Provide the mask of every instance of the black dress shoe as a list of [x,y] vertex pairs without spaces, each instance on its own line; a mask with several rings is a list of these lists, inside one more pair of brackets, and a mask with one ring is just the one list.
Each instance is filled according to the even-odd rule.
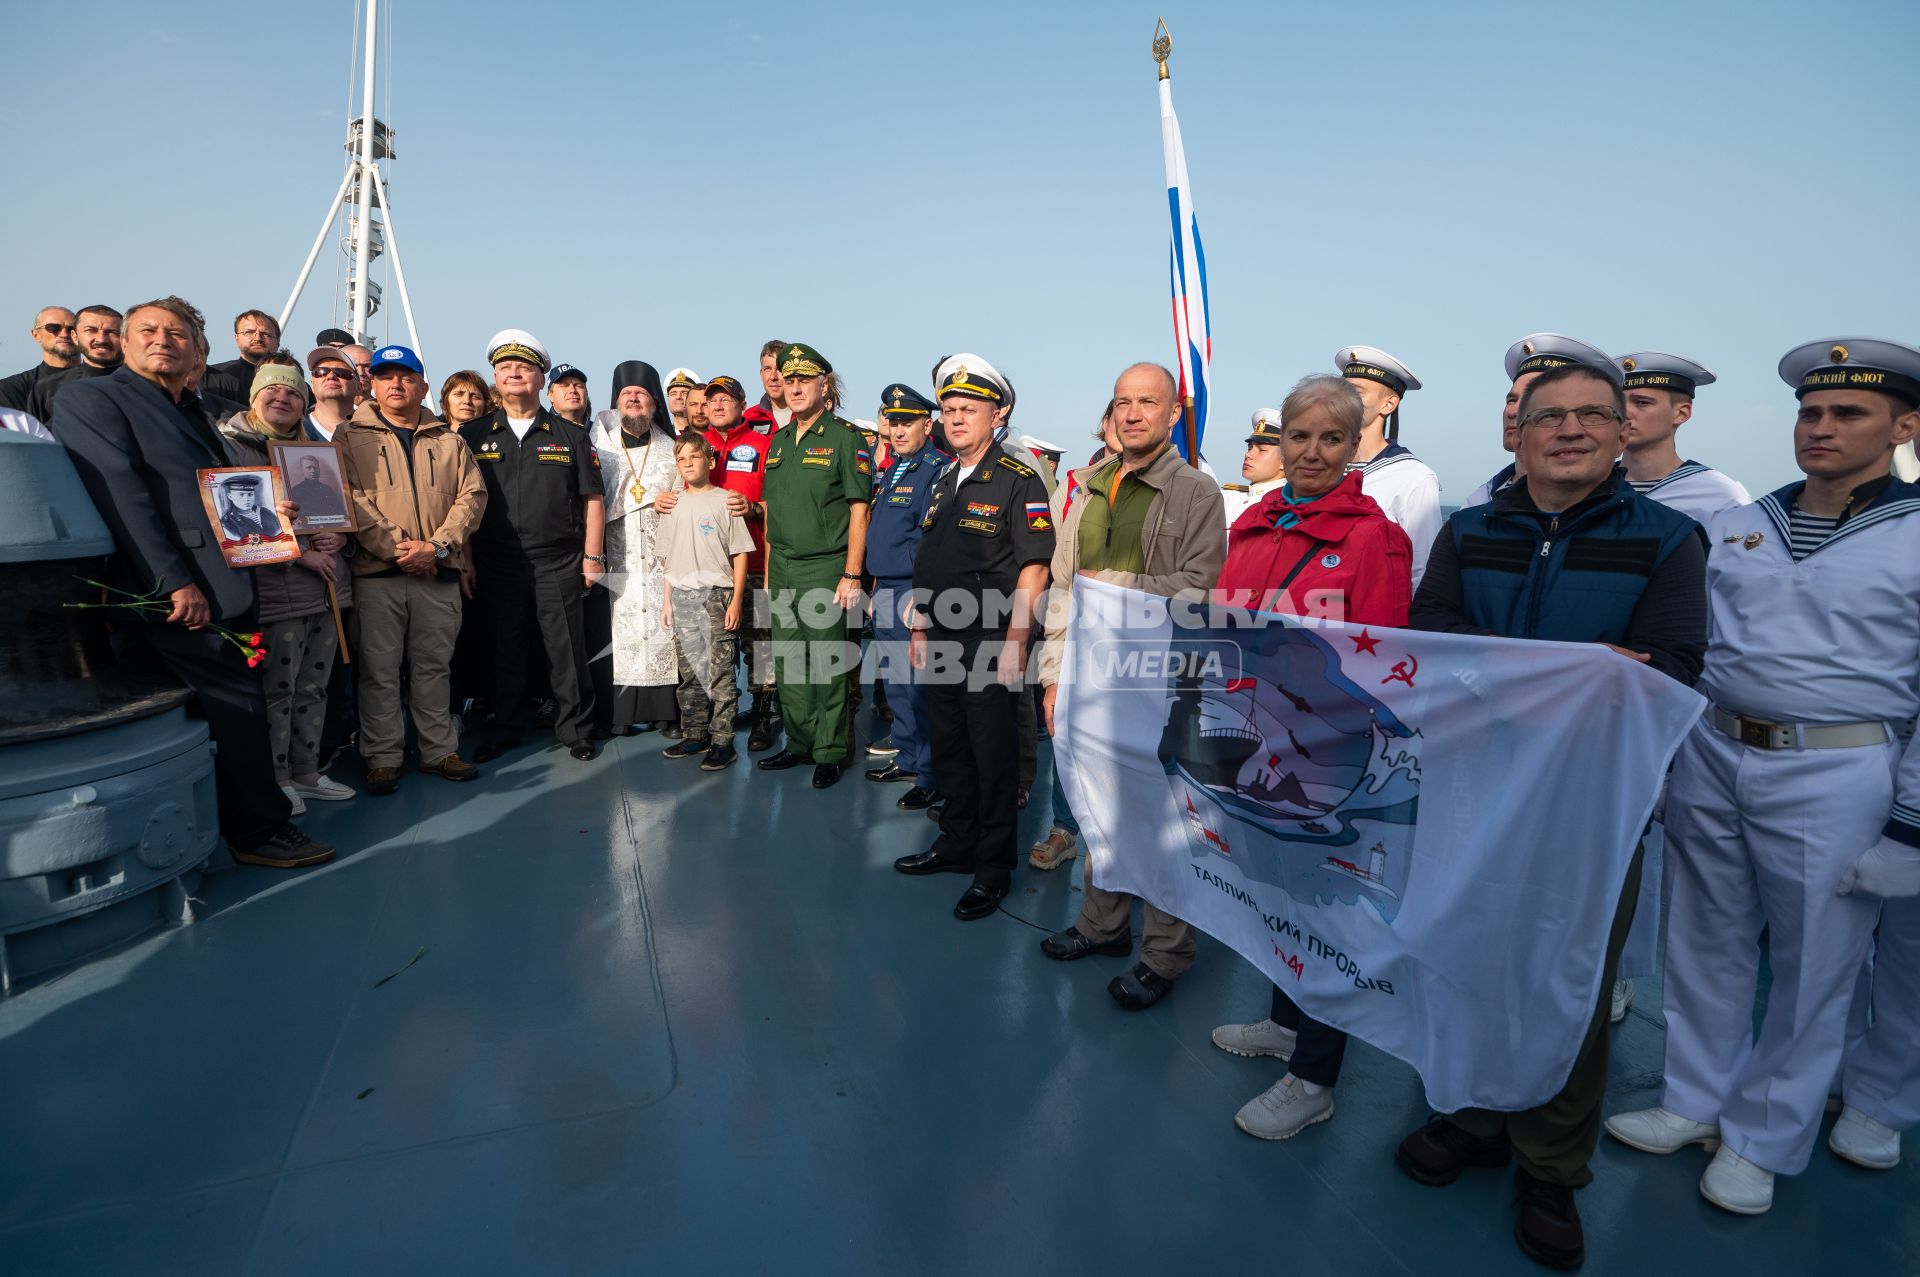
[[1127,972],[1111,981],[1108,986],[1108,992],[1123,1009],[1131,1011],[1145,1010],[1163,998],[1172,989],[1174,982],[1157,975],[1143,963],[1139,963]]
[[866,779],[879,783],[907,782],[915,779],[914,774],[904,771],[895,763],[890,763],[885,766],[866,770],[863,774]]
[[578,741],[569,746],[569,755],[576,760],[585,761],[593,759],[596,753],[595,746],[589,741]]
[[775,771],[784,770],[799,766],[809,761],[806,756],[787,749],[783,749],[773,755],[757,760],[756,765],[761,770]]
[[1071,961],[1095,955],[1110,956],[1125,956],[1131,952],[1131,934],[1112,941],[1096,941],[1079,932],[1077,928],[1071,926],[1042,940],[1039,948],[1046,957],[1060,961]]
[[843,765],[839,763],[822,763],[815,766],[811,784],[814,789],[825,789],[835,785],[842,775]]
[[933,849],[924,852],[898,858],[893,863],[894,869],[900,873],[913,876],[922,876],[940,873],[974,873],[974,867],[971,863],[954,861],[943,858]]
[[519,747],[522,742],[518,736],[504,735],[487,735],[475,752],[473,760],[477,763],[485,763],[495,760],[511,749]]
[[963,895],[954,907],[953,913],[957,920],[969,921],[981,919],[996,912],[1008,889],[1006,886],[991,887],[975,882]]
[[921,810],[933,803],[934,797],[932,790],[916,785],[911,788],[896,801],[896,807],[905,810]]

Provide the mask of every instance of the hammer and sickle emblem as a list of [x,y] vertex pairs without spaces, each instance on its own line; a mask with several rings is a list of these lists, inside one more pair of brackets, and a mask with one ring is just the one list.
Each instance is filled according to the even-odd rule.
[[1396,663],[1389,675],[1381,680],[1382,686],[1395,681],[1403,682],[1410,688],[1414,686],[1414,677],[1418,669],[1418,662],[1416,657],[1410,655],[1407,660]]

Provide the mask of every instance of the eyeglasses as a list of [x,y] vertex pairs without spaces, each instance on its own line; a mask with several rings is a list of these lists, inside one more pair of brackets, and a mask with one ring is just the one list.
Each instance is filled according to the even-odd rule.
[[44,323],[40,325],[42,330],[57,337],[71,332],[74,328],[73,324],[53,323]]
[[323,365],[311,374],[316,379],[334,379],[345,380],[355,377],[354,373],[337,365]]
[[1589,430],[1596,430],[1618,422],[1622,419],[1618,410],[1609,405],[1586,405],[1570,409],[1553,407],[1533,410],[1519,420],[1521,426],[1541,426],[1557,430],[1570,414],[1581,428]]

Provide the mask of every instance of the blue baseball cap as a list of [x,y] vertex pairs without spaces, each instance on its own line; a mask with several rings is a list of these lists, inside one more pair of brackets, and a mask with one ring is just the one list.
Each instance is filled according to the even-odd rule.
[[420,375],[424,375],[424,368],[418,356],[410,349],[404,346],[393,345],[380,348],[374,352],[368,375],[376,375],[385,367],[398,365]]
[[552,386],[569,377],[578,378],[584,383],[587,379],[586,373],[571,364],[562,363],[555,366],[550,373],[547,385]]

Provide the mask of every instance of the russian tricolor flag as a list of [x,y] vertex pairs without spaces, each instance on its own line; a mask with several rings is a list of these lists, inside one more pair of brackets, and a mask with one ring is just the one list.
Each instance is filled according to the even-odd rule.
[[[1172,224],[1170,274],[1180,396],[1192,401],[1195,440],[1203,442],[1210,394],[1210,323],[1204,255],[1194,210],[1181,135],[1171,96],[1170,81],[1164,77],[1158,82],[1167,192]],[[1175,438],[1184,457],[1186,453],[1184,432],[1176,428]]]

